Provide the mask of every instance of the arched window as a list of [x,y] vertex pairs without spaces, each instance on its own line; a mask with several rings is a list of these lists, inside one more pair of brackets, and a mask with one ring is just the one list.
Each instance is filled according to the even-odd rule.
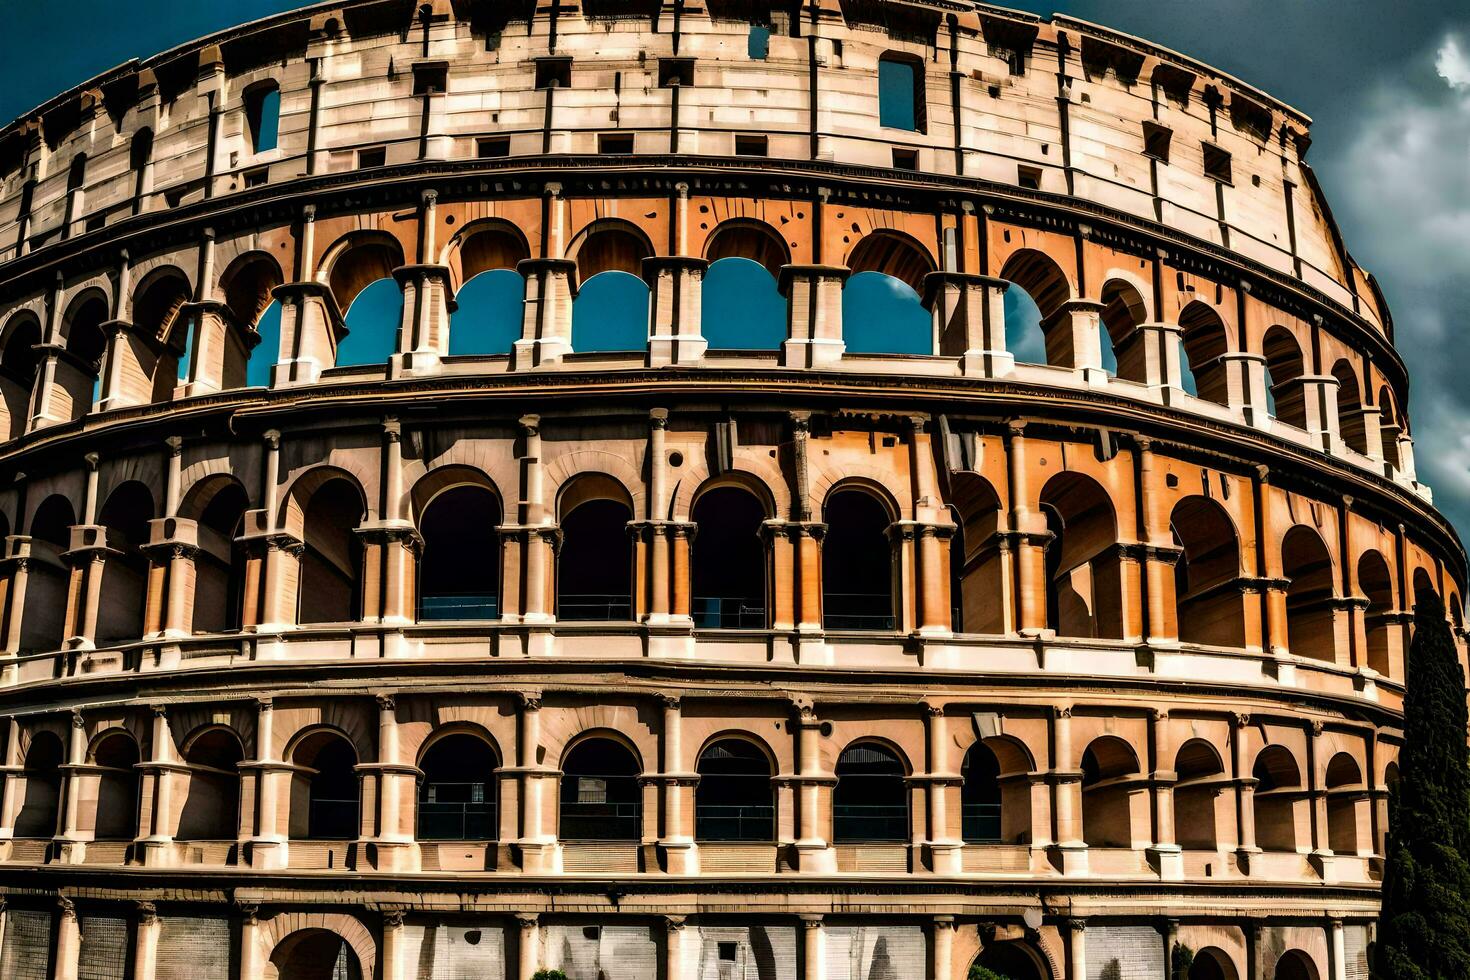
[[377,234],[364,234],[350,240],[331,263],[328,284],[344,319],[347,333],[337,347],[335,365],[339,367],[385,363],[396,351],[403,304],[402,290],[393,278],[393,270],[403,265],[402,248],[396,240]]
[[17,838],[32,839],[45,839],[53,837],[58,831],[59,808],[63,778],[61,767],[64,757],[61,740],[54,734],[42,731],[34,734],[24,757],[23,768],[25,792],[15,824],[14,834]]
[[1072,288],[1064,272],[1049,255],[1034,249],[1020,249],[1005,262],[1000,277],[1013,284],[1005,292],[1006,345],[1018,363],[1051,364],[1068,367],[1075,365],[1070,328],[1060,329],[1053,319],[1072,296]]
[[248,90],[245,96],[245,108],[251,148],[253,152],[259,153],[275,149],[278,141],[280,102],[279,87],[273,82],[259,84]]
[[284,281],[278,262],[259,251],[245,254],[231,263],[221,278],[221,287],[233,321],[219,339],[221,358],[219,383],[224,390],[246,386],[264,386],[269,384],[271,371],[279,356],[280,305],[272,293]]
[[1051,980],[1051,973],[1044,965],[1045,959],[1029,942],[1020,940],[987,943],[975,961],[974,966],[982,967],[1007,980]]
[[511,227],[497,224],[472,233],[464,241],[458,251],[461,285],[455,297],[457,307],[450,316],[449,349],[450,355],[493,355],[509,353],[521,335],[526,282],[517,269],[518,264],[529,257],[529,249],[520,233]]
[[962,838],[967,843],[1000,843],[1005,839],[1002,826],[1003,796],[1000,780],[1000,764],[994,752],[981,742],[976,742],[966,754],[962,767]]
[[904,764],[893,750],[880,743],[866,742],[846,747],[837,761],[835,772],[837,782],[833,792],[833,817],[834,841],[838,843],[865,842],[903,842],[909,839],[908,791]]
[[1366,848],[1360,845],[1360,829],[1359,810],[1366,810],[1370,799],[1360,768],[1354,758],[1346,753],[1338,753],[1330,759],[1326,772],[1328,843],[1331,850],[1339,855],[1356,855],[1371,851],[1371,845]]
[[1131,847],[1136,837],[1134,830],[1134,803],[1146,793],[1137,757],[1131,747],[1121,739],[1106,735],[1091,743],[1082,757],[1082,807],[1083,837],[1086,844],[1096,847]]
[[289,935],[279,943],[271,953],[270,960],[275,976],[282,978],[302,978],[306,980],[362,980],[362,970],[357,956],[349,943],[336,933],[323,929],[303,929]]
[[1148,319],[1148,312],[1142,297],[1135,287],[1121,280],[1114,280],[1105,284],[1100,298],[1104,306],[1102,318],[1105,336],[1101,345],[1102,365],[1111,374],[1121,379],[1141,383],[1147,383],[1147,351],[1136,328]]
[[21,648],[25,652],[56,651],[63,644],[69,571],[61,556],[70,547],[70,531],[76,520],[69,499],[54,493],[43,501],[30,520],[31,554],[23,612]]
[[302,738],[291,755],[291,761],[297,768],[292,775],[290,821],[290,839],[323,840],[350,840],[358,837],[360,830],[360,796],[359,781],[355,768],[359,761],[356,751],[348,740],[336,732],[321,730]]
[[594,736],[580,742],[568,753],[563,765],[560,794],[560,839],[566,841],[620,841],[639,840],[642,830],[641,789],[638,783],[640,768],[632,752],[618,741]]
[[150,189],[150,170],[152,159],[154,138],[152,129],[145,127],[136,132],[130,141],[129,166],[134,175],[133,197],[133,214],[141,213],[143,204],[143,199]]
[[1332,558],[1320,535],[1314,529],[1298,524],[1288,531],[1282,543],[1283,574],[1289,581],[1286,598],[1288,649],[1293,655],[1331,662],[1336,660],[1333,602],[1336,594]]
[[921,300],[925,277],[935,269],[932,260],[920,246],[905,235],[877,229],[861,239],[850,253],[847,262],[852,271],[843,288],[843,337],[847,353],[930,355],[935,352],[934,319]]
[[1441,602],[1438,589],[1434,585],[1430,575],[1423,567],[1415,569],[1412,578],[1412,586],[1414,594],[1414,602],[1416,607],[1421,601],[1432,600],[1437,603]]
[[0,411],[4,417],[0,422],[0,435],[7,439],[17,438],[26,431],[31,413],[31,404],[39,367],[39,355],[35,348],[41,341],[40,323],[33,314],[25,313],[12,318],[6,326],[4,335],[0,337]]
[[1351,449],[1360,453],[1367,453],[1367,438],[1360,386],[1352,365],[1345,360],[1339,360],[1333,366],[1331,374],[1338,383],[1337,401],[1339,433],[1344,443]]
[[1224,358],[1229,349],[1224,323],[1216,312],[1204,303],[1195,301],[1186,306],[1179,316],[1183,354],[1183,385],[1189,393],[1220,405],[1228,405],[1228,378]]
[[787,304],[777,288],[781,268],[790,262],[788,246],[769,225],[736,219],[717,227],[706,244],[705,257],[710,264],[704,276],[701,297],[702,331],[711,349],[748,350],[779,350],[787,337]]
[[69,310],[65,319],[66,349],[74,358],[58,362],[58,379],[70,405],[69,418],[73,420],[81,418],[88,413],[98,397],[100,368],[107,344],[101,325],[110,318],[107,302],[98,294],[92,293]]
[[1257,844],[1264,850],[1290,852],[1300,851],[1299,842],[1304,839],[1303,829],[1308,818],[1308,802],[1304,793],[1299,766],[1289,750],[1278,744],[1263,749],[1256,758],[1252,771],[1256,784],[1253,796]]
[[1370,667],[1385,676],[1391,676],[1392,670],[1391,645],[1397,647],[1402,641],[1399,637],[1395,613],[1394,588],[1388,564],[1378,551],[1365,551],[1359,558],[1357,572],[1358,588],[1368,601],[1364,614],[1367,644],[1367,660]]
[[464,484],[450,488],[432,499],[418,521],[424,545],[420,565],[420,621],[465,620],[492,620],[499,616],[500,545],[496,529],[500,522],[500,505],[497,496],[486,487]]
[[1305,372],[1301,349],[1294,335],[1286,327],[1274,326],[1266,332],[1263,343],[1263,353],[1266,358],[1268,396],[1271,414],[1282,422],[1302,429],[1306,428],[1306,410],[1304,390],[1301,380]]
[[596,473],[577,478],[561,495],[560,505],[563,542],[559,553],[557,573],[557,619],[569,621],[622,621],[632,619],[632,548],[627,525],[633,518],[631,501],[624,489],[612,479]]
[[1215,947],[1207,947],[1196,951],[1186,980],[1237,980],[1238,973],[1225,952]]
[[770,762],[760,749],[744,739],[725,738],[711,744],[701,753],[697,766],[700,777],[695,794],[695,837],[702,841],[773,841],[775,835],[774,812],[774,789]]
[[1053,537],[1046,549],[1047,625],[1061,636],[1122,638],[1121,568],[1114,545],[1117,540],[1116,516],[1107,493],[1095,480],[1075,472],[1064,472],[1052,477],[1043,488],[1039,499]]
[[227,729],[214,728],[201,733],[191,741],[185,753],[185,763],[188,768],[188,782],[175,836],[181,840],[197,840],[220,841],[236,839],[240,832],[240,778],[239,767],[244,758],[243,748],[237,736]]
[[605,352],[642,350],[646,348],[649,328],[649,287],[641,277],[643,260],[653,254],[646,237],[634,227],[620,222],[593,225],[575,253],[580,288],[572,306],[572,349],[577,352]]
[[202,487],[199,499],[191,500],[184,510],[186,517],[197,513],[198,550],[194,563],[195,575],[192,626],[195,633],[232,631],[240,628],[245,572],[245,552],[235,541],[244,531],[244,515],[249,506],[246,490],[230,477],[220,477]]
[[332,478],[312,493],[305,507],[298,610],[298,622],[303,624],[357,621],[360,617],[362,549],[356,530],[363,520],[365,509],[361,493],[355,485],[343,478]]
[[[132,302],[133,323],[142,336],[156,342],[156,351],[115,344],[114,351],[122,361],[119,373],[123,390],[147,387],[151,403],[171,401],[178,385],[189,376],[189,361],[193,339],[189,321],[182,311],[191,298],[191,290],[187,281],[172,270],[164,270],[146,280],[140,287]],[[112,398],[122,393],[113,392]]]
[[1003,577],[1009,574],[996,541],[1004,519],[995,490],[984,478],[969,472],[956,472],[950,478],[952,502],[958,526],[951,540],[952,597],[955,606],[954,629],[970,633],[1000,634],[1006,632],[1006,611],[996,599],[1007,586]]
[[1395,410],[1395,401],[1388,387],[1384,386],[1379,389],[1378,404],[1380,415],[1380,430],[1382,449],[1385,463],[1388,468],[1388,475],[1393,475],[1393,471],[1402,466],[1398,441],[1404,430],[1404,423]]
[[882,127],[923,133],[926,129],[923,63],[910,55],[886,51],[880,58],[878,66],[879,123]]
[[1175,563],[1175,587],[1179,638],[1186,642],[1232,647],[1244,646],[1244,598],[1236,582],[1241,574],[1238,539],[1234,525],[1226,511],[1215,501],[1199,496],[1190,496],[1177,503],[1169,521],[1176,543],[1182,550]]
[[138,745],[131,735],[120,731],[105,736],[97,744],[91,761],[97,769],[98,782],[94,836],[94,840],[132,840],[137,834],[139,810],[139,791],[140,775],[137,768],[141,758]]
[[1177,780],[1173,794],[1175,834],[1178,844],[1185,849],[1216,850],[1220,847],[1219,820],[1223,805],[1225,815],[1233,814],[1233,798],[1224,793],[1229,785],[1219,753],[1204,739],[1192,739],[1179,748],[1174,764]]
[[1290,950],[1283,954],[1277,962],[1273,975],[1273,980],[1319,980],[1319,974],[1315,966],[1306,954],[1297,950]]
[[142,636],[148,569],[148,561],[141,549],[148,543],[150,536],[149,522],[154,518],[154,500],[148,488],[140,481],[128,481],[118,486],[108,497],[99,514],[99,521],[106,529],[108,555],[103,567],[95,641],[99,643],[136,640]]
[[827,529],[822,545],[823,616],[825,628],[835,630],[891,630],[895,628],[890,544],[887,533],[891,517],[883,504],[872,494],[856,488],[840,488],[827,499],[824,512]]
[[760,536],[767,510],[755,495],[740,486],[717,486],[701,494],[696,501],[692,515],[698,529],[693,545],[693,593],[695,625],[700,628],[733,628],[760,629],[766,627],[766,563],[765,546]]
[[496,770],[499,762],[494,750],[481,736],[465,733],[453,733],[436,740],[424,754],[420,764],[423,774],[419,787],[417,837],[422,840],[464,841],[475,840],[492,841],[498,839]]

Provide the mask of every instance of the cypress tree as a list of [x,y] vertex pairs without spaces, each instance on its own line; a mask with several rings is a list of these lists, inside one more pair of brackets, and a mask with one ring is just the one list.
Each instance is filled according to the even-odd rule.
[[1378,938],[1374,953],[1374,975],[1382,980],[1461,980],[1470,976],[1470,872],[1465,847],[1470,839],[1470,754],[1467,750],[1467,708],[1465,679],[1440,599],[1427,591],[1415,600],[1415,633],[1408,657],[1404,736],[1397,790],[1391,793],[1388,842]]

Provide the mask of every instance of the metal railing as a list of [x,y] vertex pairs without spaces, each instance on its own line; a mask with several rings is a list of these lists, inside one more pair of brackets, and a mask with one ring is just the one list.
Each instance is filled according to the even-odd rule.
[[695,808],[696,839],[710,841],[774,841],[774,807],[767,805],[737,806],[730,805],[700,805]]
[[499,616],[498,598],[495,594],[475,593],[441,593],[429,595],[423,595],[420,600],[418,618],[420,622],[497,620]]
[[560,806],[560,840],[620,841],[641,839],[641,803],[584,803],[563,801]]
[[904,806],[835,805],[833,809],[834,823],[834,839],[838,842],[903,842],[909,840],[909,821],[908,808]]
[[763,603],[751,599],[735,597],[694,597],[693,602],[693,616],[696,627],[703,629],[762,629],[766,627],[766,611]]
[[422,840],[455,841],[496,840],[498,836],[495,804],[490,802],[425,802],[418,803],[418,838]]
[[1002,843],[1001,803],[967,803],[962,805],[962,839],[967,842],[982,843]]
[[359,837],[360,825],[359,799],[337,799],[315,798],[309,802],[308,838],[316,840],[351,840]]
[[823,593],[823,624],[826,629],[839,630],[887,631],[895,629],[895,618],[893,614],[892,596],[887,593]]
[[557,618],[564,621],[625,622],[632,620],[632,608],[631,597],[626,595],[574,594],[563,594],[558,597]]

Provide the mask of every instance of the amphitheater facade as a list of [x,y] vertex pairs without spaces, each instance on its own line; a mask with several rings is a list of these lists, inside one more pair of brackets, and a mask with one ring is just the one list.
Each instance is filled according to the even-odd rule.
[[[575,980],[960,980],[978,962],[1016,980],[1158,980],[1177,962],[1187,980],[1344,980],[1366,976],[1402,722],[1406,652],[1416,595],[1441,595],[1462,648],[1466,554],[1415,475],[1405,372],[1382,293],[1348,253],[1307,162],[1309,118],[1243,82],[1154,44],[1061,15],[1048,20],[964,0],[342,0],[242,26],[95,77],[0,131],[0,709],[0,974],[8,978],[517,978],[556,968]],[[387,288],[394,302],[374,323],[354,300]]]

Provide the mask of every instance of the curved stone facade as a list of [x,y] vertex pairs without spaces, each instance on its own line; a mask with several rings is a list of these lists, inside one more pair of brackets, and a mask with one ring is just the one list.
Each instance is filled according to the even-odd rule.
[[[1307,117],[1207,65],[1094,25],[954,1],[348,2],[251,23],[95,78],[0,132],[0,713],[5,716],[0,832],[4,976],[240,977],[520,978],[557,966],[573,978],[960,979],[977,960],[1020,980],[1156,979],[1173,949],[1194,951],[1193,980],[1356,977],[1371,938],[1414,595],[1441,594],[1463,646],[1464,551],[1414,475],[1405,374],[1381,292],[1347,252],[1306,162]],[[348,344],[373,342],[352,303],[385,278],[402,294],[397,326],[378,324],[381,358],[349,364]],[[479,275],[515,283],[509,302],[471,304]],[[608,340],[631,314],[637,342]]]

